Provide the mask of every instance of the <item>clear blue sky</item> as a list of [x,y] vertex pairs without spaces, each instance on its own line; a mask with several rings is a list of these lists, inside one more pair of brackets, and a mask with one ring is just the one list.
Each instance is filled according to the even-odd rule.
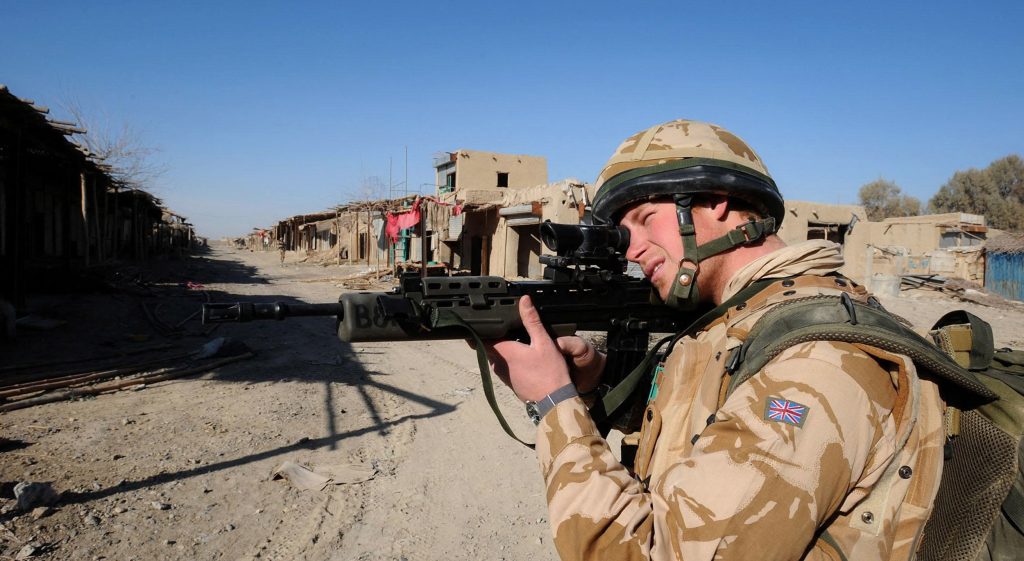
[[881,176],[894,180],[908,193],[926,201],[956,170],[983,166],[1010,153],[1024,154],[1024,2],[837,3],[815,2],[462,2],[21,2],[9,0],[0,9],[0,79],[12,92],[56,109],[70,95],[91,113],[138,128],[167,170],[150,189],[210,237],[238,234],[292,215],[322,210],[348,199],[370,175],[387,182],[391,157],[396,182],[403,178],[403,147],[408,146],[410,186],[434,182],[431,155],[458,148],[541,155],[548,158],[551,181],[573,176],[591,182],[612,150],[628,135],[658,122],[683,117],[715,122],[738,133],[760,153],[788,199],[855,203],[859,186]]

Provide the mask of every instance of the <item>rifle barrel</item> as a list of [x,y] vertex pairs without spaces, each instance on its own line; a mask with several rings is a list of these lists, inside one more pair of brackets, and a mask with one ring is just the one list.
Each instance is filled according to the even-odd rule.
[[310,316],[336,316],[342,319],[343,309],[341,303],[323,303],[313,304],[274,302],[270,303],[257,303],[240,302],[236,303],[208,303],[202,305],[202,323],[248,322],[255,320],[283,320],[289,317]]

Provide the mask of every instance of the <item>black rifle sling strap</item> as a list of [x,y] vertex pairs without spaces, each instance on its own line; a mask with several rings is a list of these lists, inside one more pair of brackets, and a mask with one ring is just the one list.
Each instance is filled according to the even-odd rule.
[[475,330],[460,317],[452,311],[434,309],[431,320],[432,328],[453,327],[460,327],[466,330],[474,342],[483,389],[486,399],[502,428],[510,437],[531,449],[535,448],[534,444],[529,443],[517,437],[502,414],[496,400],[488,360],[484,348],[484,344]]
[[650,376],[653,360],[666,342],[677,339],[677,335],[672,335],[659,340],[657,344],[649,350],[640,363],[624,378],[602,398],[600,408],[590,409],[595,421],[599,423],[614,414],[622,405],[628,401],[641,382]]

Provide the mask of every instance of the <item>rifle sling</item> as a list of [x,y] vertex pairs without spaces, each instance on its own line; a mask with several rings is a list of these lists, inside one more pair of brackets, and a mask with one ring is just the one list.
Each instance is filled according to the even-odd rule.
[[[747,300],[768,286],[783,279],[775,278],[759,280],[746,287],[727,300],[701,316],[680,332],[662,339],[647,353],[639,365],[635,368],[602,398],[602,407],[598,410],[592,409],[592,414],[598,417],[612,416],[631,396],[644,378],[651,374],[651,363],[665,342],[672,340],[667,348],[671,349],[679,338],[686,334],[691,334],[702,329],[736,305]],[[604,418],[597,418],[594,420],[600,422]]]
[[591,414],[596,422],[600,422],[613,415],[632,395],[642,380],[649,376],[652,362],[665,342],[676,339],[676,335],[670,335],[660,340],[653,348],[649,350],[640,363],[620,382],[602,398],[601,408],[591,408]]
[[[681,332],[661,339],[645,356],[641,363],[630,372],[625,378],[604,396],[601,408],[591,411],[598,418],[594,421],[601,421],[613,414],[629,399],[643,379],[649,376],[652,362],[663,345],[671,340],[672,344],[682,336],[700,329],[726,312],[731,307],[746,300],[769,285],[781,279],[762,279],[745,288],[728,300],[701,316]],[[489,365],[483,342],[475,330],[457,314],[450,310],[435,309],[432,313],[430,324],[432,328],[455,327],[461,328],[468,332],[474,343],[485,397],[500,425],[511,438],[532,449],[536,446],[528,443],[516,436],[501,412],[496,400]]]
[[450,310],[435,310],[431,322],[432,328],[453,327],[460,327],[466,330],[474,341],[483,390],[488,403],[504,431],[512,438],[529,448],[534,449],[535,445],[518,438],[502,414],[496,400],[488,360],[484,348],[484,344],[474,329],[470,326],[459,316]]

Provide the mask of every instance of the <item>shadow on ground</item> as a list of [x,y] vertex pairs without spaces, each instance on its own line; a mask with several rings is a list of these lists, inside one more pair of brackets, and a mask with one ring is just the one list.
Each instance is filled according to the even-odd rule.
[[[203,301],[233,302],[238,301],[299,303],[298,299],[283,295],[263,295],[256,297],[230,291],[210,291],[194,287],[209,284],[245,285],[269,282],[253,267],[208,252],[185,258],[181,267],[127,268],[119,273],[115,290],[85,295],[40,295],[34,300],[37,314],[66,321],[67,329],[29,332],[18,338],[17,345],[0,346],[0,352],[14,358],[4,364],[30,363],[43,357],[52,361],[80,357],[84,360],[107,351],[123,351],[133,346],[123,341],[122,334],[137,335],[138,345],[166,342],[178,350],[196,349],[214,337],[229,337],[246,343],[256,354],[256,359],[234,363],[205,374],[202,378],[225,383],[251,384],[265,382],[296,381],[324,386],[323,412],[327,420],[328,435],[213,463],[168,473],[157,473],[96,490],[64,492],[62,504],[86,503],[121,493],[204,475],[296,451],[335,447],[339,441],[373,432],[385,434],[389,428],[415,420],[449,414],[456,407],[381,381],[387,374],[369,371],[351,346],[336,339],[334,317],[295,318],[284,322],[259,322],[202,327],[193,316]],[[359,393],[372,422],[365,427],[339,432],[331,389],[338,383]],[[381,391],[428,408],[423,412],[386,420],[372,395]],[[159,310],[164,318],[161,323],[187,326],[173,337],[156,328],[144,310]],[[31,371],[44,371],[47,367],[19,370],[15,368],[0,374],[0,381]],[[11,446],[26,447],[33,443],[8,441]]]

